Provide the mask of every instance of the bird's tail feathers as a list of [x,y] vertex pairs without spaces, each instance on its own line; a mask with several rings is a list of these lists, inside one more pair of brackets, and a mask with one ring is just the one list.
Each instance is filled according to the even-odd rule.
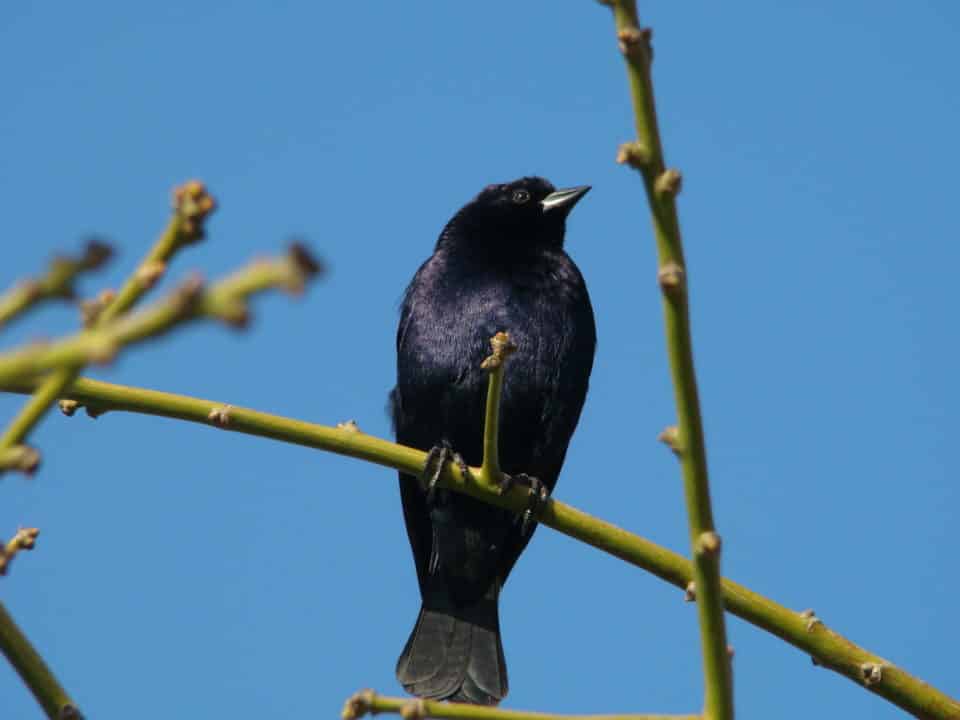
[[497,599],[498,590],[495,586],[475,602],[464,606],[455,606],[447,592],[426,592],[416,624],[397,663],[397,677],[408,693],[427,699],[442,699],[484,705],[496,705],[506,696],[508,689],[506,666],[500,637]]

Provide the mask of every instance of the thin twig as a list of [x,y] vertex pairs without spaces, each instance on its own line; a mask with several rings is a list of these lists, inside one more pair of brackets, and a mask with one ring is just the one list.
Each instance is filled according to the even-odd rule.
[[123,317],[96,329],[88,330],[45,346],[32,345],[20,350],[0,355],[0,382],[7,383],[54,369],[79,367],[89,363],[103,363],[111,361],[122,348],[163,334],[177,326],[201,318],[214,318],[236,327],[244,327],[249,319],[247,299],[252,294],[273,288],[279,288],[296,293],[300,292],[316,267],[303,248],[295,247],[287,256],[274,260],[259,260],[205,291],[199,277],[186,281],[165,299],[144,310]]
[[621,147],[618,159],[638,169],[642,174],[653,221],[659,265],[658,277],[664,304],[667,343],[678,421],[672,447],[680,462],[684,481],[690,539],[693,550],[695,592],[701,633],[705,688],[705,716],[710,720],[732,720],[734,713],[732,675],[726,635],[720,579],[720,538],[715,529],[710,497],[704,437],[693,357],[688,308],[687,273],[675,200],[682,180],[679,172],[665,167],[658,127],[650,68],[652,56],[651,31],[640,27],[634,0],[616,0],[613,5],[618,42],[625,59],[633,103],[637,141]]
[[[126,411],[185,420],[239,433],[264,437],[350,456],[416,476],[422,471],[427,455],[423,452],[368,435],[351,426],[327,427],[213,401],[80,378],[70,390],[69,398],[81,404],[92,405],[100,410]],[[820,622],[810,623],[810,615],[794,611],[729,580],[722,580],[723,600],[726,610],[779,637],[813,657],[817,664],[835,671],[911,713],[920,717],[957,720],[960,716],[960,704],[942,692],[882,658],[858,646]],[[596,518],[557,500],[547,499],[537,522],[595,547],[651,573],[685,591],[694,579],[693,564],[682,556],[612,524]],[[529,492],[518,485],[501,494],[501,488],[483,483],[478,469],[470,469],[471,478],[464,478],[455,462],[446,464],[439,479],[440,485],[520,513],[528,508]],[[0,384],[0,390],[29,393],[42,381],[29,379],[8,385]]]
[[[127,280],[119,292],[93,307],[95,311],[84,314],[85,325],[96,328],[105,326],[133,306],[141,296],[151,288],[163,274],[170,259],[179,249],[204,238],[204,223],[216,206],[214,199],[207,192],[203,184],[197,181],[191,181],[173,190],[173,214],[165,230],[138,267]],[[10,448],[21,444],[63,392],[84,369],[80,366],[64,367],[52,373],[21,410],[0,437],[0,449]]]
[[480,472],[486,482],[493,484],[500,483],[502,475],[499,460],[499,427],[500,405],[504,367],[506,360],[516,349],[507,332],[498,332],[490,341],[492,352],[481,364],[481,368],[489,371],[488,390],[486,400],[482,466]]
[[0,327],[44,301],[51,299],[71,300],[75,297],[74,280],[79,274],[99,268],[108,261],[113,252],[110,246],[96,239],[92,239],[87,242],[83,255],[77,258],[69,257],[54,257],[43,277],[21,281],[0,297]]
[[14,558],[19,552],[33,549],[40,531],[36,528],[20,528],[14,535],[4,546],[0,546],[0,575],[6,575]]
[[562,715],[502,709],[494,707],[451,702],[432,701],[379,695],[372,690],[364,690],[348,698],[341,715],[342,720],[358,720],[365,715],[387,712],[400,714],[404,720],[424,720],[428,718],[451,720],[702,720],[700,715],[627,714],[605,715]]

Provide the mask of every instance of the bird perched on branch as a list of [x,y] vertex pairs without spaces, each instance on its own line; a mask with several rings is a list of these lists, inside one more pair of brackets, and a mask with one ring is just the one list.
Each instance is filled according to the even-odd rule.
[[[397,384],[390,397],[397,442],[425,450],[443,463],[452,448],[470,465],[481,464],[487,376],[481,367],[493,335],[506,330],[517,347],[504,376],[500,418],[500,464],[505,474],[530,476],[531,484],[553,490],[586,396],[596,343],[594,318],[584,279],[563,248],[566,216],[588,190],[587,186],[556,190],[545,178],[527,177],[508,183],[488,186],[446,224],[429,259],[420,267],[404,295],[397,337]],[[419,617],[397,664],[397,677],[407,691],[419,697],[496,705],[508,692],[508,680],[499,629],[498,599],[501,588],[536,527],[517,515],[456,492],[428,487],[416,477],[400,474],[400,489],[406,525],[415,561],[422,601]]]

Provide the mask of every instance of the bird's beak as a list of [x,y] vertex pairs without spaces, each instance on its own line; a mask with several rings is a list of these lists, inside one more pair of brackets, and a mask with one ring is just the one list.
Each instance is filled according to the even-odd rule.
[[575,187],[557,190],[549,195],[541,201],[542,210],[544,214],[550,214],[557,213],[565,217],[576,204],[592,187],[586,185]]

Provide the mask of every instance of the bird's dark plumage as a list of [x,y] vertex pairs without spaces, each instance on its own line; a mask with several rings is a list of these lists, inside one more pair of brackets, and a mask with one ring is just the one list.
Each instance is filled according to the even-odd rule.
[[[529,177],[506,184],[488,186],[452,218],[439,237],[433,254],[419,269],[405,293],[397,339],[397,385],[390,398],[397,442],[425,450],[443,443],[456,450],[470,466],[481,464],[487,376],[479,365],[490,352],[489,339],[499,331],[507,331],[518,348],[506,370],[501,401],[500,462],[504,473],[533,475],[553,490],[585,399],[595,348],[595,329],[592,308],[582,276],[563,248],[566,215],[588,188],[557,191],[543,178]],[[417,478],[400,474],[401,498],[422,597],[421,613],[397,664],[397,677],[408,692],[421,697],[494,705],[507,694],[508,685],[497,610],[499,591],[533,532],[517,515],[455,492],[439,490],[429,503]]]

